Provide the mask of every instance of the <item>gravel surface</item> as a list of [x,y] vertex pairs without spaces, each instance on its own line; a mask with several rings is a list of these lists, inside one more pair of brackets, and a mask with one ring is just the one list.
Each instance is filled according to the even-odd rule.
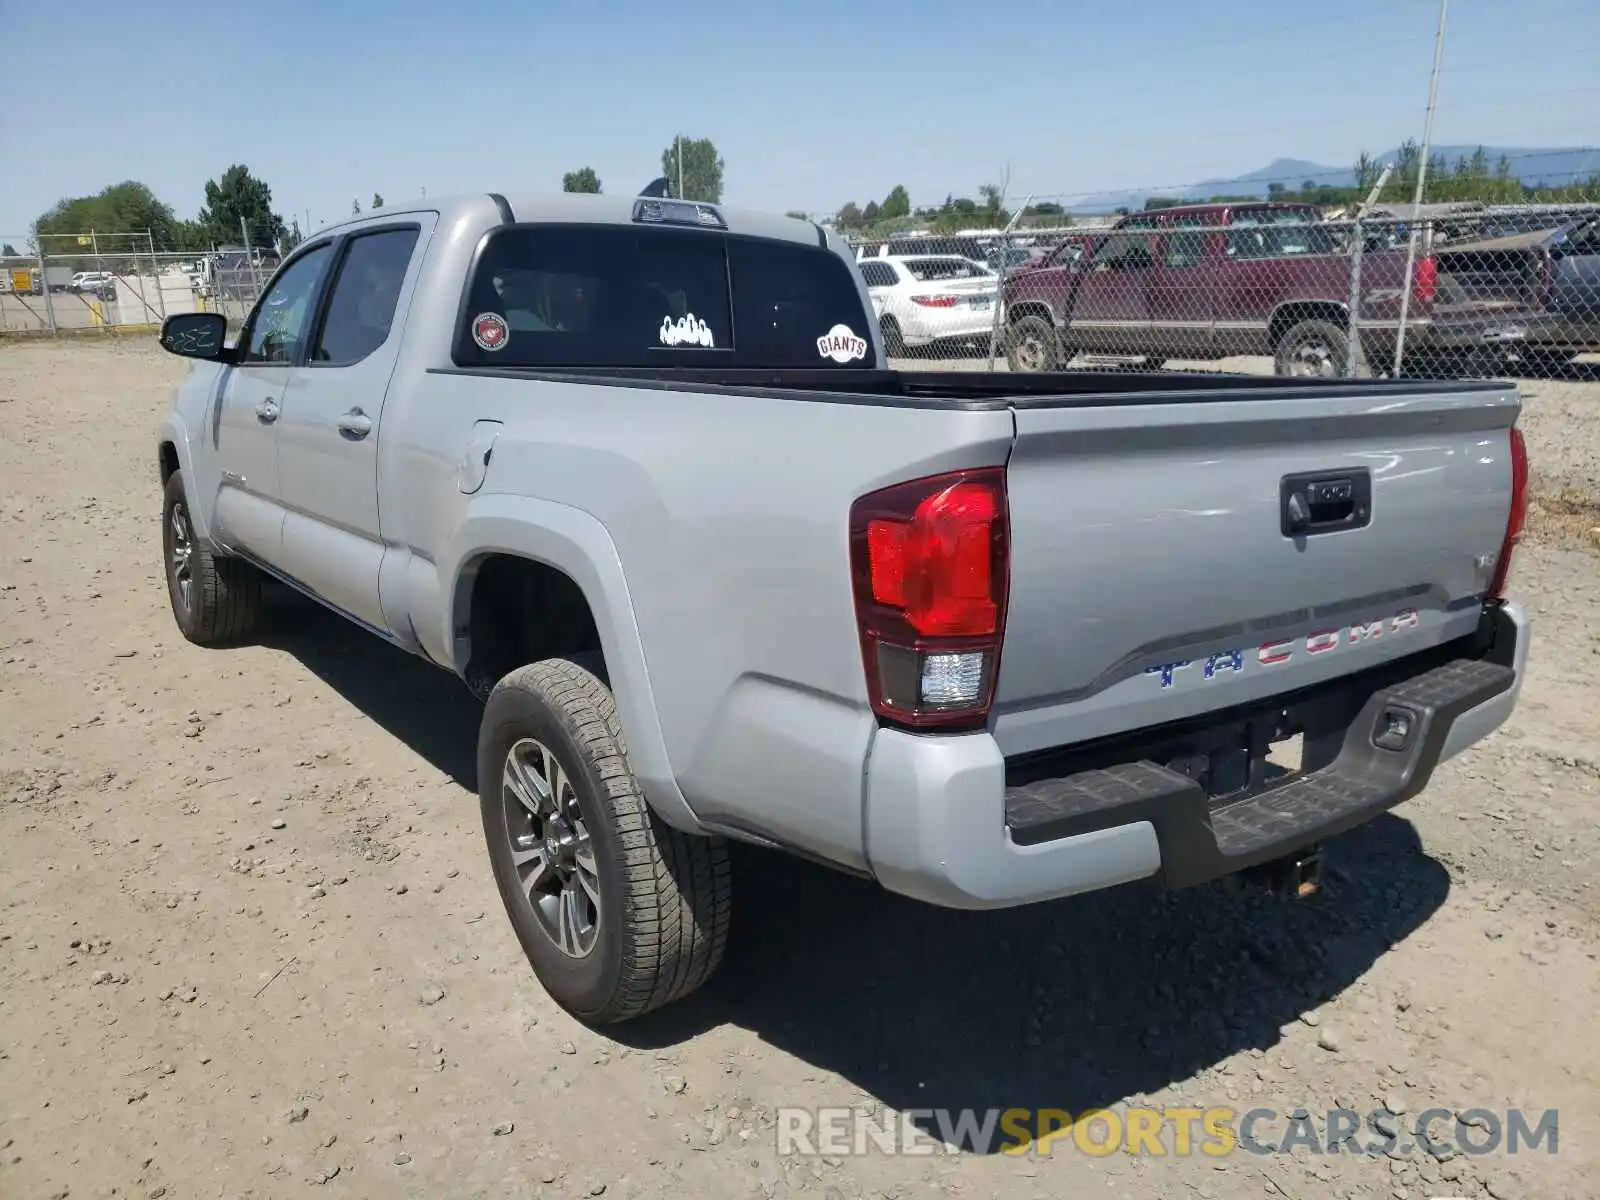
[[[175,632],[161,580],[154,428],[183,365],[142,342],[0,347],[0,1197],[40,1197],[802,1197],[1374,1197],[1591,1198],[1600,1193],[1600,1042],[1590,1040],[1600,999],[1600,687],[1600,536],[1590,537],[1600,464],[1600,382],[1528,380],[1524,420],[1541,496],[1562,496],[1575,513],[1537,522],[1512,584],[1538,620],[1531,671],[1509,727],[1442,770],[1424,796],[1330,845],[1324,893],[1294,905],[1207,888],[1163,897],[1137,888],[1003,914],[943,913],[788,859],[741,851],[737,924],[725,967],[702,996],[604,1036],[566,1018],[534,982],[501,911],[484,858],[471,779],[477,708],[459,683],[299,601],[281,600],[263,643],[225,652],[194,649]],[[1424,1109],[1560,1109],[1559,1151],[1479,1156],[1091,1156],[1066,1143],[1047,1155],[778,1156],[773,1125],[778,1106],[858,1105],[874,1110],[1149,1105],[1386,1110],[1379,1123],[1399,1128]]]

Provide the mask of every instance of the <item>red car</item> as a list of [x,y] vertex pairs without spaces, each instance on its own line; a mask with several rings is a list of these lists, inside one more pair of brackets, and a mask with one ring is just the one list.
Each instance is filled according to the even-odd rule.
[[[1035,268],[1017,271],[1005,284],[1006,352],[1012,370],[1055,370],[1080,352],[1142,358],[1154,367],[1172,358],[1212,360],[1234,355],[1272,355],[1278,375],[1342,376],[1349,351],[1349,254],[1314,206],[1247,202],[1183,207],[1127,216],[1106,231],[1076,235]],[[1438,270],[1432,257],[1415,262],[1407,321],[1407,345],[1421,358],[1448,348],[1480,346],[1496,338],[1495,322],[1506,314],[1438,309]],[[1380,250],[1362,256],[1363,347],[1375,367],[1391,362],[1404,280],[1404,251]]]

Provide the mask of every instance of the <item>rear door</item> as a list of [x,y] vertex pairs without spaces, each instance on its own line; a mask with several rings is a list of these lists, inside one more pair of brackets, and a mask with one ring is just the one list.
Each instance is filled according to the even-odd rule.
[[1209,357],[1213,349],[1213,302],[1219,238],[1213,235],[1219,224],[1211,214],[1183,214],[1164,218],[1147,292],[1154,351],[1167,358]]
[[409,213],[403,221],[365,228],[343,239],[328,296],[306,366],[295,374],[286,391],[280,428],[280,476],[284,510],[282,561],[285,572],[333,605],[375,629],[389,630],[379,598],[379,579],[384,550],[379,521],[377,449],[385,396],[399,349],[409,300],[435,216]]
[[[1509,384],[1456,384],[1286,388],[1162,393],[1156,403],[1091,407],[1017,403],[1017,436],[1007,475],[1011,538],[1010,594],[996,700],[995,733],[1005,754],[1018,754],[1179,720],[1333,679],[1474,632],[1506,527],[1511,497],[1510,429],[1520,405]],[[1349,527],[1307,535],[1285,536],[1283,481],[1299,473],[1349,482],[1366,515]]]
[[[1271,354],[1270,328],[1272,315],[1281,305],[1298,300],[1325,301],[1343,305],[1348,301],[1349,258],[1337,245],[1331,232],[1313,209],[1240,208],[1230,211],[1221,260],[1215,265],[1214,333],[1223,352],[1234,354]],[[1371,267],[1375,275],[1383,269],[1380,261]]]

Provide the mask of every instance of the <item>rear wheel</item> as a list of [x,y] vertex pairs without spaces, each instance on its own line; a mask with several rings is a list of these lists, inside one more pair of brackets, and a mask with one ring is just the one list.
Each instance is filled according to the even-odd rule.
[[1559,375],[1569,367],[1576,359],[1576,353],[1562,350],[1525,349],[1519,352],[1519,356],[1525,369],[1534,375]]
[[629,766],[611,692],[598,674],[598,660],[549,659],[514,670],[496,685],[485,707],[477,754],[481,814],[491,866],[511,924],[540,982],[556,1002],[583,1022],[599,1025],[630,1019],[694,992],[713,974],[724,952],[731,910],[731,873],[725,842],[687,834],[665,825],[649,807]]
[[901,330],[896,318],[890,315],[886,315],[880,318],[880,329],[886,356],[891,357],[904,357],[906,353],[906,348]]
[[1339,378],[1345,375],[1349,351],[1347,332],[1331,322],[1323,320],[1305,320],[1288,329],[1280,339],[1275,349],[1275,373],[1279,376],[1311,378]]
[[1007,331],[1006,354],[1009,369],[1018,372],[1035,372],[1055,370],[1061,366],[1062,352],[1060,340],[1052,324],[1040,315],[1026,315],[1013,322]]
[[181,471],[174,471],[165,485],[163,511],[163,552],[169,599],[176,623],[186,639],[203,647],[227,644],[248,636],[260,622],[262,573],[242,560],[218,556],[195,535]]

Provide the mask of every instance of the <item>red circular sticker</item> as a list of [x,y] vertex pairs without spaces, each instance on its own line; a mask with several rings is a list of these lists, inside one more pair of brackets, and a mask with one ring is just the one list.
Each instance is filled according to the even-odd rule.
[[509,328],[504,318],[496,313],[490,312],[478,315],[473,321],[472,336],[477,345],[485,351],[497,351],[503,348],[509,336]]

